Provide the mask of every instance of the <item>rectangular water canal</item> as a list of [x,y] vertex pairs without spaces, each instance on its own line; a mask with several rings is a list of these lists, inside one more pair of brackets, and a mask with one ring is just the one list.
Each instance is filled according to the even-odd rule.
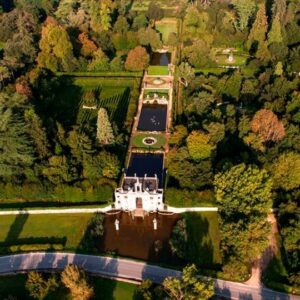
[[143,105],[142,108],[139,120],[138,126],[138,130],[143,131],[166,131],[167,107],[166,105]]
[[148,178],[149,177],[153,177],[156,175],[159,181],[159,188],[162,188],[163,184],[163,161],[164,159],[163,154],[151,154],[133,153],[131,156],[128,168],[127,169],[126,174],[127,176],[131,176],[144,177],[146,173]]
[[169,62],[170,64],[171,57],[171,53],[165,52],[167,53],[163,53],[155,52],[151,55],[151,58],[150,65],[161,66],[168,66]]

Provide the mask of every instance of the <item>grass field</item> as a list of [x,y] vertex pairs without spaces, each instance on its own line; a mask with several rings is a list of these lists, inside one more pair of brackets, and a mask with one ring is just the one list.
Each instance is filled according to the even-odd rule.
[[228,55],[220,54],[216,56],[216,62],[221,66],[225,65],[228,66],[243,66],[245,65],[248,58],[248,56],[246,55],[237,54],[233,54],[233,62],[231,63],[228,62]]
[[88,224],[93,214],[50,214],[48,215],[35,215],[1,216],[0,221],[0,243],[3,253],[10,246],[24,244],[35,249],[34,245],[53,244],[51,243],[60,244],[63,248],[63,250],[74,250],[79,249]]
[[[115,281],[98,277],[88,277],[94,288],[96,299],[103,300],[129,300],[133,299],[136,288],[136,285],[128,283]],[[27,300],[32,299],[25,288],[25,285],[27,276],[24,273],[19,275],[0,277],[0,299],[4,299],[10,295],[15,297],[19,299]],[[52,300],[71,299],[68,292],[65,288],[61,287],[54,292],[48,295],[45,299]]]
[[170,74],[169,73],[168,67],[166,66],[149,66],[148,69],[148,75],[155,75],[160,76],[158,75],[162,76]]
[[[137,135],[133,137],[133,146],[139,148],[154,149],[158,149],[162,148],[165,144],[166,143],[166,139],[164,135],[160,134],[137,134]],[[151,145],[146,145],[143,143],[143,139],[147,137],[152,137],[156,139],[157,141],[155,144]]]
[[185,213],[183,216],[186,220],[188,236],[188,251],[187,249],[188,254],[187,259],[192,262],[197,264],[197,265],[210,268],[213,265],[217,265],[222,263],[220,252],[220,240],[219,231],[218,214],[215,212],[202,212],[200,213]]
[[162,34],[162,39],[165,44],[168,40],[169,34],[172,32],[177,33],[177,20],[174,18],[163,18],[163,19],[157,22],[155,26],[158,31]]

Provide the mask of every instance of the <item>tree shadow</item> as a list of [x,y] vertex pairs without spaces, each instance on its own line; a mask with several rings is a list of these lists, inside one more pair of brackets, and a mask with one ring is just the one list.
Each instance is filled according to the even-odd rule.
[[[23,245],[27,246],[29,245],[33,247],[33,249],[35,245],[40,245],[44,244],[49,246],[47,250],[54,250],[55,245],[60,245],[63,247],[65,246],[67,239],[65,236],[61,237],[51,237],[47,236],[43,237],[34,237],[30,236],[24,237],[20,237],[23,229],[30,215],[26,213],[22,213],[17,215],[12,223],[5,239],[3,242],[0,242],[0,246],[5,253],[17,252],[21,252],[26,251],[20,247],[24,246]],[[11,246],[18,246],[14,251],[10,249]],[[29,251],[30,249],[26,250]]]
[[220,286],[217,281],[215,281],[215,285],[214,290],[216,299],[231,299],[231,293],[230,289],[226,286]]
[[214,247],[212,243],[211,238],[209,235],[209,227],[210,225],[207,219],[202,217],[200,213],[186,213],[185,216],[187,228],[188,237],[187,242],[187,260],[192,262],[199,266],[211,268],[214,263]]
[[83,91],[80,86],[75,85],[73,77],[63,76],[55,77],[48,75],[41,79],[37,87],[38,91],[38,96],[39,100],[35,103],[39,112],[48,125],[55,121],[57,121],[66,126],[70,126],[75,124],[79,109],[79,105],[81,101]]

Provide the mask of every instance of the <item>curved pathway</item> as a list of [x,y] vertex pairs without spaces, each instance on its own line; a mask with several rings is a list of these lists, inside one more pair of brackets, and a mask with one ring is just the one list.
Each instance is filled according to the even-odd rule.
[[[52,253],[38,252],[33,253],[10,255],[0,257],[0,275],[11,274],[17,272],[22,272],[33,270],[62,270],[68,264],[75,264],[81,266],[88,272],[98,275],[122,279],[138,281],[148,278],[157,283],[161,283],[167,276],[181,276],[181,272],[174,270],[126,259],[105,257],[68,253]],[[259,288],[250,286],[245,284],[221,280],[214,280],[215,284],[215,291],[217,295],[233,299],[274,300],[300,300],[300,296],[289,295],[271,290],[266,288]]]

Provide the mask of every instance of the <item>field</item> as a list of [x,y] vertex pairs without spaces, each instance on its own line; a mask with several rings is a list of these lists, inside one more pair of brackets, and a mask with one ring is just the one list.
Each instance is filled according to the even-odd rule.
[[237,54],[233,54],[233,62],[231,63],[228,62],[228,55],[220,54],[219,53],[216,57],[216,62],[221,66],[225,65],[226,66],[243,66],[245,65],[248,58],[248,56],[247,55]]
[[[163,148],[166,142],[166,139],[164,135],[160,134],[137,134],[137,135],[133,137],[133,147],[151,149],[158,149]],[[155,144],[151,145],[146,145],[143,143],[143,139],[147,137],[152,137],[156,139],[157,141]]]
[[168,67],[166,66],[149,66],[148,69],[148,75],[155,75],[160,76],[158,75],[162,76],[170,74],[169,73]]
[[87,226],[93,214],[66,214],[32,215],[28,215],[11,216],[1,216],[0,221],[0,248],[3,253],[10,251],[14,252],[18,251],[18,245],[23,245],[23,251],[38,250],[48,250],[55,247],[59,250],[70,250],[74,251],[80,248]]
[[[136,288],[136,285],[128,283],[115,281],[98,277],[89,277],[89,281],[91,282],[98,299],[105,300],[129,300],[133,299]],[[24,274],[19,274],[19,275],[0,277],[0,299],[7,299],[6,297],[10,295],[18,298],[16,299],[22,299],[27,300],[32,299],[25,288],[25,285],[27,276]],[[61,287],[60,288],[46,297],[47,300],[52,300],[71,299],[68,295],[68,291]]]
[[168,39],[170,33],[173,33],[171,32],[177,33],[177,19],[173,18],[164,18],[161,20],[156,22],[155,27],[162,35],[163,42],[166,43]]

